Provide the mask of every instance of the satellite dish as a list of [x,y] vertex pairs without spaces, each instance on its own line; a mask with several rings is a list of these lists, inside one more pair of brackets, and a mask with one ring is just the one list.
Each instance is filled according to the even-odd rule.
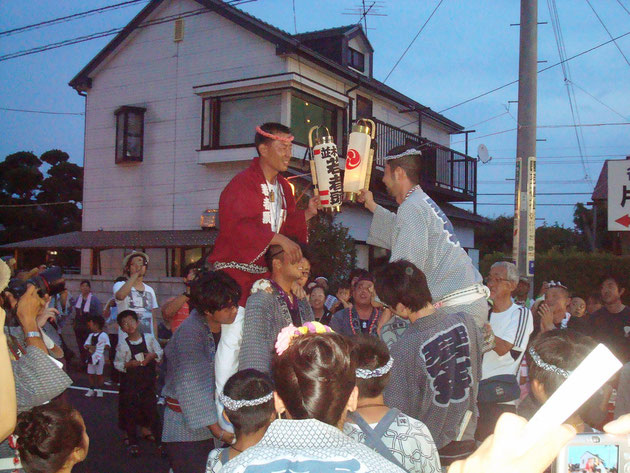
[[480,144],[478,147],[477,152],[477,156],[479,160],[483,163],[487,163],[492,159],[489,155],[488,149],[487,148],[484,144]]

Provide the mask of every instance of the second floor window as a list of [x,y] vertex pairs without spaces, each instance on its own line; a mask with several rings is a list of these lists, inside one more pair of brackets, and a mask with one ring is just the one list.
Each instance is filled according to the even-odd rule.
[[116,121],[116,135],[115,158],[115,163],[132,162],[141,162],[143,159],[143,144],[144,122],[144,116],[146,109],[138,107],[126,106],[122,106],[115,111]]
[[281,94],[277,92],[266,92],[261,93],[242,95],[204,98],[202,104],[202,126],[201,149],[213,149],[229,147],[244,147],[253,145],[256,125],[267,122],[279,122],[281,110]]
[[364,54],[352,48],[348,47],[348,51],[347,64],[348,66],[361,72],[365,72],[365,58]]

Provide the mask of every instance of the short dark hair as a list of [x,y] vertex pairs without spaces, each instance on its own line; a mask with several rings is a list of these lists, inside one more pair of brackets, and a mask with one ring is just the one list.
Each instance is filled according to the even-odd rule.
[[195,270],[199,270],[200,268],[200,261],[196,261],[190,263],[185,266],[182,272],[182,277],[187,277],[190,271]]
[[336,333],[326,333],[322,334],[310,333],[296,338],[282,354],[273,358],[272,369],[276,390],[282,400],[292,419],[315,419],[336,427],[346,410],[347,403],[356,383],[356,355],[353,342],[348,338]]
[[[397,168],[403,169],[409,180],[414,184],[418,184],[420,180],[420,160],[422,155],[420,150],[417,155],[413,154],[394,159],[390,159],[386,161],[392,172]],[[419,145],[403,145],[392,148],[387,154],[387,156],[392,156],[400,154],[412,149],[416,149]]]
[[[290,128],[282,124],[274,122],[267,122],[260,126],[261,130],[267,133],[273,134],[280,133],[291,134]],[[266,144],[272,141],[272,139],[264,136],[256,132],[254,141],[257,152],[259,153],[259,146],[262,144]]]
[[[386,365],[390,358],[390,354],[386,344],[378,338],[367,334],[361,334],[353,338],[356,347],[357,357],[357,368],[372,370]],[[372,398],[381,394],[389,381],[390,373],[385,374],[385,375],[368,379],[364,379],[357,377],[357,386],[359,390],[359,397],[364,398]]]
[[89,280],[82,280],[80,284],[80,286],[84,284],[88,284],[86,285],[91,288],[91,284]]
[[325,287],[316,284],[309,289],[307,291],[308,295],[311,295],[316,289],[320,289],[323,291],[325,298],[328,294],[328,293]]
[[367,275],[368,276],[370,275],[369,271],[366,270],[362,268],[356,268],[351,271],[351,272],[349,276],[348,284],[349,284],[348,288],[352,288],[352,280],[356,278],[361,278]]
[[593,292],[589,294],[586,299],[587,301],[590,299],[595,301],[601,304],[602,303],[601,294],[600,292]]
[[236,306],[241,296],[241,290],[239,285],[233,278],[223,271],[206,271],[201,272],[190,284],[190,290],[189,305],[200,314],[207,312],[213,313],[219,310]]
[[281,259],[284,252],[283,248],[279,245],[270,245],[266,252],[264,256],[265,262],[268,269],[271,273],[273,270],[273,261],[277,259]]
[[45,473],[53,471],[58,471],[63,467],[74,450],[84,445],[83,433],[84,429],[79,412],[73,408],[56,403],[52,403],[44,405],[37,406],[18,415],[16,428],[14,433],[18,436],[18,450],[24,470],[29,473]]
[[613,280],[616,284],[619,290],[620,289],[624,289],[625,287],[626,280],[621,274],[617,273],[606,273],[599,281],[599,285],[597,286],[601,287],[603,283],[607,280]]
[[414,312],[422,309],[428,304],[432,302],[432,297],[427,282],[425,274],[412,263],[405,260],[399,260],[385,265],[376,271],[376,280],[375,287],[378,297],[386,304],[394,308],[400,303],[405,307]]
[[104,318],[100,315],[93,315],[87,317],[87,322],[92,322],[97,325],[99,329],[103,329],[105,322]]
[[[231,376],[226,383],[223,390],[225,395],[234,400],[248,400],[257,399],[267,395],[273,392],[273,384],[269,376],[255,369],[246,369],[238,372]],[[267,427],[272,421],[272,416],[275,411],[273,397],[268,401],[259,405],[242,407],[237,410],[231,410],[225,406],[225,411],[231,423],[234,425],[236,436],[251,434],[256,432],[263,428]]]
[[124,318],[128,317],[132,317],[137,323],[138,321],[138,316],[136,312],[130,309],[126,309],[117,314],[117,319],[116,319],[119,326],[122,326],[122,322]]

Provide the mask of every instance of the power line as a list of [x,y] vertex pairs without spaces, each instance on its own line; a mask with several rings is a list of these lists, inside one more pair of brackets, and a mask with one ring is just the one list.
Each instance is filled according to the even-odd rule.
[[[605,123],[583,124],[578,124],[574,125],[570,124],[562,125],[540,125],[535,128],[546,128],[550,129],[555,128],[583,128],[590,127],[613,126],[621,126],[630,125],[630,122],[618,122],[616,123]],[[503,130],[482,135],[473,137],[468,139],[469,142],[490,136],[507,133],[509,132],[518,130],[518,128],[511,128],[509,129]],[[462,143],[463,143],[467,140],[462,140],[451,143],[452,145]]]
[[630,16],[630,10],[629,10],[622,4],[620,0],[617,0],[617,2]]
[[630,120],[630,118],[620,113],[593,95],[577,84],[573,81],[570,81],[574,87],[576,87],[588,95],[593,99],[614,113],[620,117],[626,120]]
[[[55,43],[49,43],[49,44],[0,56],[0,62],[3,61],[59,48],[117,34],[124,30],[127,27],[120,27],[104,31],[83,36],[72,38]],[[211,11],[206,8],[202,8],[197,10],[193,10],[179,14],[175,14],[154,20],[149,21],[139,25],[135,28],[144,28],[198,15]],[[225,3],[233,6],[256,1],[255,0],[234,0]]]
[[594,8],[589,0],[585,0],[593,12],[604,29],[615,45],[615,46],[623,57],[626,63],[630,66],[630,62],[617,43],[601,18]]
[[68,115],[83,116],[85,113],[73,112],[55,112],[38,110],[16,109],[10,108],[0,107],[0,110],[7,111],[15,112],[32,113],[40,114],[61,115]]
[[385,83],[409,50],[433,16],[437,10],[443,2],[443,0],[440,0],[434,9],[425,22],[421,27],[418,32],[407,47],[403,53],[394,65],[383,81]]
[[[612,40],[608,40],[593,47],[569,57],[564,60],[541,69],[537,73],[539,74],[553,68],[557,67],[557,66],[598,49],[614,41]],[[519,79],[515,80],[486,92],[456,104],[439,111],[440,114],[452,109],[473,101],[519,82]],[[630,31],[613,38],[614,40],[618,40],[626,36],[630,35]],[[414,123],[412,121],[408,124]]]
[[73,20],[96,14],[102,13],[106,11],[125,7],[142,2],[146,2],[149,0],[130,0],[124,2],[87,11],[53,19],[21,27],[3,31],[0,31],[0,36],[6,36],[39,28]]

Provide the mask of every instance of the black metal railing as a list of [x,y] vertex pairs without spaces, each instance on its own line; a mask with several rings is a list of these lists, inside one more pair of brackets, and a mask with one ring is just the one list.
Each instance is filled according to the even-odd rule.
[[376,169],[383,169],[387,152],[396,146],[413,144],[418,146],[422,150],[426,165],[422,167],[421,178],[423,185],[435,188],[435,190],[444,189],[458,194],[455,200],[470,201],[476,201],[476,194],[477,160],[473,158],[410,132],[390,125],[380,120],[374,119],[376,127],[376,147],[374,165]]

